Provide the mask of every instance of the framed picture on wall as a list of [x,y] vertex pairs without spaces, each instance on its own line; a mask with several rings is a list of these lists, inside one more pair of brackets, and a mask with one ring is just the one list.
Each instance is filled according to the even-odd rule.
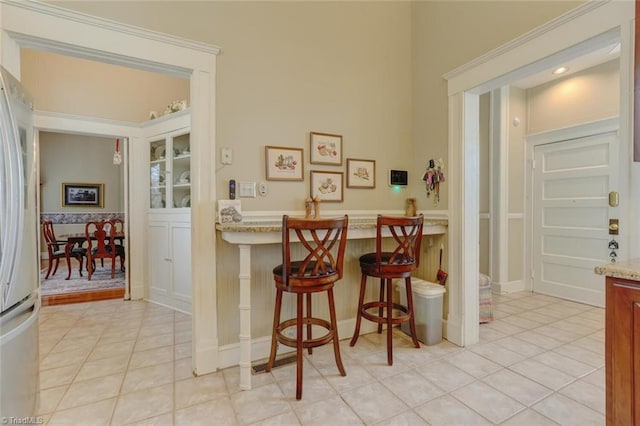
[[343,202],[343,172],[315,171],[310,171],[310,190],[311,198],[318,197],[323,202]]
[[62,183],[62,207],[89,207],[104,208],[104,184],[100,183]]
[[316,132],[310,132],[310,163],[313,164],[336,165],[342,165],[342,135]]
[[347,160],[347,188],[367,188],[371,189],[375,188],[375,160],[356,159],[348,158]]
[[304,179],[303,174],[304,170],[303,157],[303,149],[299,148],[294,148],[270,146],[265,146],[266,180],[301,181]]

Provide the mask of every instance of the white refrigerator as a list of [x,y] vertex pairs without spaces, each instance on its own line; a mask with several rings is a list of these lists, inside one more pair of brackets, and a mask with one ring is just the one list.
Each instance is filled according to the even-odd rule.
[[40,308],[38,244],[39,237],[37,215],[36,154],[33,124],[33,110],[31,98],[12,75],[0,66],[0,274],[0,420],[10,423],[36,415],[39,390],[38,320]]

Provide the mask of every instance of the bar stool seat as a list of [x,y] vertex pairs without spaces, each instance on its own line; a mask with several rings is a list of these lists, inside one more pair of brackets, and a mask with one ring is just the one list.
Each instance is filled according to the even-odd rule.
[[[413,292],[411,286],[411,274],[419,265],[423,224],[423,215],[408,217],[397,217],[378,215],[376,233],[376,251],[362,255],[359,259],[362,274],[355,330],[349,346],[354,346],[358,340],[362,317],[378,324],[377,332],[381,334],[383,324],[387,325],[387,360],[389,365],[393,364],[392,338],[393,326],[409,321],[412,342],[416,348],[420,347],[417,337],[415,325],[413,303]],[[393,292],[392,279],[404,278],[405,282],[407,306],[393,302]],[[363,302],[366,291],[367,277],[380,278],[379,299],[375,301]],[[383,241],[384,237],[391,237],[393,247],[393,251],[383,251]]]
[[[335,361],[341,376],[347,376],[340,355],[336,316],[333,291],[334,284],[343,277],[343,264],[348,222],[348,216],[334,219],[298,219],[283,215],[282,236],[283,263],[272,269],[276,288],[276,296],[270,355],[265,371],[270,372],[275,362],[278,343],[296,348],[296,399],[302,399],[303,352],[306,348],[311,355],[313,348],[333,342]],[[311,294],[320,292],[327,292],[330,320],[312,316]],[[282,297],[284,292],[296,294],[296,318],[281,320]],[[292,260],[292,244],[299,240],[304,260]],[[324,335],[314,338],[312,334],[313,326],[327,330]],[[286,330],[295,327],[295,337],[288,335]],[[306,337],[302,329],[306,324]]]

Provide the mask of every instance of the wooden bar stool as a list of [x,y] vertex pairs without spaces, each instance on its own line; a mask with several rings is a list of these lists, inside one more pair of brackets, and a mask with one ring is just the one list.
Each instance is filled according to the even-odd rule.
[[[362,255],[359,260],[362,274],[355,330],[349,346],[354,346],[359,336],[362,317],[378,324],[378,333],[381,333],[383,324],[387,324],[387,356],[389,365],[393,365],[392,342],[392,336],[393,326],[409,320],[411,337],[416,348],[420,347],[416,333],[414,317],[413,298],[411,283],[411,274],[419,265],[423,224],[423,214],[411,217],[395,217],[378,215],[377,220],[376,243],[376,252]],[[380,278],[380,292],[378,301],[363,303],[366,289],[366,281],[368,276]],[[393,303],[393,292],[392,279],[404,278],[406,290],[407,306],[397,303]],[[384,237],[392,237],[393,251],[383,251],[383,241]],[[373,308],[377,308],[377,313],[369,312]],[[392,310],[398,310],[399,314],[394,315]]]
[[[348,216],[332,219],[302,219],[290,218],[286,214],[283,218],[282,233],[282,241],[283,263],[272,269],[277,292],[276,297],[270,356],[265,371],[270,372],[276,357],[277,343],[296,348],[297,362],[296,387],[296,399],[300,400],[302,395],[303,361],[303,351],[306,347],[310,355],[312,348],[333,342],[335,361],[341,376],[346,375],[340,355],[333,290],[335,282],[343,277],[343,265],[348,223]],[[311,294],[319,292],[327,292],[330,317],[330,321],[312,316]],[[297,317],[283,321],[280,319],[283,292],[295,293],[297,298]],[[292,261],[292,244],[299,240],[303,255],[301,260]],[[324,336],[312,338],[312,326],[318,326],[328,330]],[[290,337],[285,334],[285,330],[295,326],[295,337]],[[306,294],[306,313],[303,312],[304,304],[302,299]],[[306,325],[306,340],[303,335],[303,325]]]

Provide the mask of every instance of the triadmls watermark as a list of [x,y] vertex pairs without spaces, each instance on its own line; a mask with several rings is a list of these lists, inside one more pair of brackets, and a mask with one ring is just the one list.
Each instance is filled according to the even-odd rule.
[[41,424],[44,424],[44,418],[41,416],[29,416],[27,417],[2,417],[0,421],[2,424],[15,425]]

